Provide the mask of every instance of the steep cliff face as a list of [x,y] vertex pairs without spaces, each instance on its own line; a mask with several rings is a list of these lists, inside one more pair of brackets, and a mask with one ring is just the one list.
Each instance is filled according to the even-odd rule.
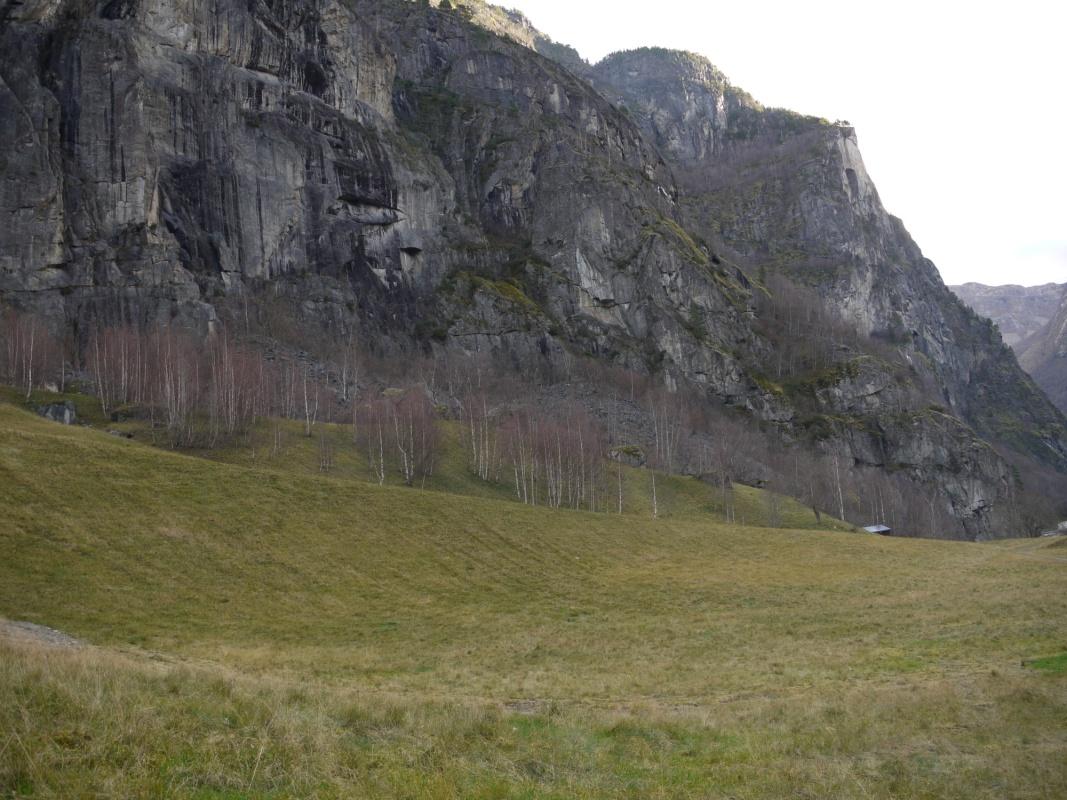
[[[12,223],[0,232],[0,299],[40,311],[79,330],[101,321],[174,319],[205,331],[233,307],[255,316],[278,298],[305,323],[335,336],[357,329],[380,350],[495,350],[527,365],[582,353],[700,387],[711,401],[728,403],[867,466],[896,470],[941,487],[953,511],[974,535],[988,529],[990,508],[1010,489],[1009,469],[977,433],[1013,444],[1046,465],[1067,469],[1063,420],[1035,390],[996,335],[953,298],[897,220],[884,213],[849,128],[762,107],[702,60],[661,50],[622,54],[592,68],[515,16],[477,3],[461,13],[403,0],[218,0],[210,6],[187,0],[28,0],[4,5],[0,63],[0,210]],[[781,343],[764,326],[765,285],[775,273],[817,288],[824,304],[858,332],[829,368],[776,385],[765,366]]]
[[2,63],[8,139],[34,180],[11,172],[2,203],[20,222],[0,243],[0,289],[21,302],[84,323],[95,317],[170,318],[210,326],[218,303],[269,287],[318,317],[406,341],[416,322],[467,347],[510,345],[524,352],[559,350],[561,340],[593,353],[612,352],[637,366],[666,352],[720,392],[740,396],[746,390],[735,363],[687,337],[684,324],[694,303],[724,340],[745,336],[743,290],[728,298],[720,287],[729,280],[680,229],[672,173],[630,120],[573,74],[511,40],[489,35],[457,14],[403,2],[300,2],[203,4],[147,1],[124,3],[28,3],[10,11],[3,38],[17,54]]
[[[779,272],[815,289],[823,299],[867,336],[891,345],[913,368],[916,385],[925,385],[927,402],[941,406],[990,440],[1008,442],[1062,469],[1067,461],[1062,418],[1024,374],[994,329],[971,312],[945,287],[932,263],[925,259],[900,222],[885,211],[864,166],[853,128],[762,106],[737,89],[700,56],[653,49],[616,54],[593,68],[595,85],[627,109],[676,170],[686,225],[716,242],[747,268],[761,274]],[[832,413],[855,407],[860,396],[843,384],[819,398],[819,405]],[[883,429],[891,405],[878,401],[865,407]],[[892,384],[885,370],[863,387]],[[865,445],[852,443],[853,456],[866,461]],[[887,438],[900,444],[910,437],[900,430]],[[918,440],[934,435],[919,423]],[[904,462],[923,464],[924,458]]]
[[440,263],[410,265],[403,254],[420,240],[439,237],[439,214],[449,214],[451,198],[424,160],[388,145],[396,61],[344,5],[296,2],[267,4],[143,1],[83,3],[40,1],[9,7],[2,39],[7,52],[0,68],[7,151],[18,153],[19,174],[9,174],[3,195],[4,208],[18,219],[18,230],[0,244],[0,288],[9,293],[37,293],[31,302],[73,319],[120,315],[144,319],[173,316],[202,327],[214,320],[213,300],[263,282],[299,280],[307,302],[343,293],[351,283],[394,288],[408,272],[441,270]]
[[1015,285],[990,286],[972,282],[949,287],[960,299],[980,315],[993,320],[1000,330],[1004,342],[1020,353],[1017,346],[1047,325],[1057,313],[1067,285],[1052,283],[1030,287]]

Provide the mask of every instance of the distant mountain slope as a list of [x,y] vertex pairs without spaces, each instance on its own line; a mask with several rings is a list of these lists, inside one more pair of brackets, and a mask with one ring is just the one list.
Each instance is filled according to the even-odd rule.
[[977,312],[993,320],[1001,330],[1004,339],[1017,353],[1020,363],[1061,411],[1067,412],[1067,284],[1049,284],[1033,287],[1025,287],[1013,285],[991,286],[975,283],[951,287],[954,292]]
[[1021,362],[1061,410],[1067,413],[1067,290],[1065,290],[1058,308],[1047,324],[1018,345]]
[[956,295],[979,314],[996,322],[1006,343],[1018,351],[1017,345],[1030,337],[1046,325],[1058,311],[1067,285],[1051,283],[1038,286],[1002,285],[992,286],[971,282],[949,287]]

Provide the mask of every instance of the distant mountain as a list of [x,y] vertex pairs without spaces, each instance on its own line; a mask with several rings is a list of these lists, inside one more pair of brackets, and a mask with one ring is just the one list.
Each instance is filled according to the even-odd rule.
[[1067,284],[1048,284],[1032,287],[1014,285],[990,286],[977,283],[949,287],[977,312],[997,323],[1004,339],[1015,350],[1021,364],[1060,409],[1067,412]]
[[1067,285],[1051,283],[1032,287],[1013,285],[991,286],[979,283],[971,282],[948,287],[962,300],[982,316],[990,318],[999,326],[1004,342],[1013,348],[1042,329],[1051,320],[1058,310]]
[[1066,286],[1058,308],[1048,323],[1018,346],[1021,362],[1047,394],[1060,409],[1067,412],[1067,288]]

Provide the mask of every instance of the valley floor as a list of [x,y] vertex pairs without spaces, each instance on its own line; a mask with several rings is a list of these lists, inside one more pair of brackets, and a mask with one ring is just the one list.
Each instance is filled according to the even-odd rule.
[[80,428],[64,428],[0,403],[0,618],[55,628],[74,640],[27,625],[0,624],[0,796],[505,798],[683,797],[1058,798],[1067,796],[1067,554],[1063,539],[977,544],[879,538],[842,531],[787,530],[724,524],[698,504],[681,503],[661,519],[530,508],[507,500],[370,484],[344,476],[207,461]]

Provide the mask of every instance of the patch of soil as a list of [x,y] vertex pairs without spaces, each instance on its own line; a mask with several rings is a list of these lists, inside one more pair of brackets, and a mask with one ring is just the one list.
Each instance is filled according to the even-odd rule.
[[69,635],[49,627],[23,621],[16,621],[0,620],[0,635],[17,641],[32,642],[53,647],[71,648],[84,646],[84,642]]

